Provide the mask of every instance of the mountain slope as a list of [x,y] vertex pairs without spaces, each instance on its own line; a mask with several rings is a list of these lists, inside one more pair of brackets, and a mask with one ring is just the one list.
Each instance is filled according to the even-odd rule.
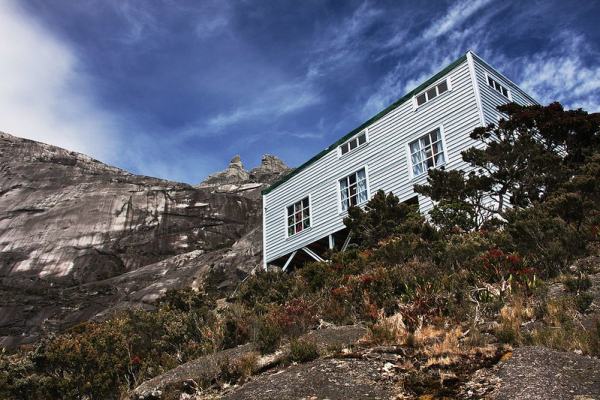
[[[243,240],[247,236],[260,239],[260,187],[288,170],[282,162],[271,156],[265,156],[260,167],[246,173],[239,159],[234,159],[229,169],[196,186],[137,175],[104,164],[87,156],[49,145],[0,133],[0,344],[8,346],[33,340],[45,330],[60,330],[84,320],[102,315],[113,308],[150,303],[170,287],[201,286],[206,273],[213,270],[226,287],[260,263],[260,240]],[[232,170],[244,172],[232,181]]]

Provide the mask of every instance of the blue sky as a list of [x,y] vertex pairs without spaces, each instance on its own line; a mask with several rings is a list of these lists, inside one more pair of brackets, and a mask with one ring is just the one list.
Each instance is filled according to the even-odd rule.
[[558,100],[568,107],[600,112],[600,1],[495,1],[489,0],[447,1],[237,1],[1,0],[0,9],[0,130],[79,151],[136,173],[193,183],[226,166],[232,156],[239,153],[247,167],[257,166],[263,153],[275,154],[292,166],[298,165],[395,100],[470,48],[542,102]]

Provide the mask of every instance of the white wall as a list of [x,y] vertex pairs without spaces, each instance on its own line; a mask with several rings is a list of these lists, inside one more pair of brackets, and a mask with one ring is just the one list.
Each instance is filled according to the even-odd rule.
[[[460,152],[476,144],[469,136],[475,127],[499,120],[495,106],[508,101],[487,84],[485,73],[489,73],[510,90],[513,101],[522,104],[533,104],[533,100],[508,80],[483,63],[478,57],[474,57],[473,70],[469,68],[469,54],[465,61],[456,66],[443,77],[450,77],[452,89],[415,110],[412,100],[407,101],[367,127],[369,140],[367,144],[339,158],[337,149],[334,149],[264,196],[265,260],[269,262],[344,228],[343,219],[346,213],[340,211],[338,180],[366,166],[369,192],[371,196],[378,190],[391,191],[403,201],[415,196],[413,185],[426,183],[426,174],[412,180],[406,144],[437,127],[442,127],[446,157],[446,169],[466,169],[467,165],[462,160]],[[287,238],[286,207],[309,195],[311,202],[311,228]],[[431,208],[431,201],[419,195],[420,211],[425,212]],[[473,85],[473,74],[478,82],[478,86]]]

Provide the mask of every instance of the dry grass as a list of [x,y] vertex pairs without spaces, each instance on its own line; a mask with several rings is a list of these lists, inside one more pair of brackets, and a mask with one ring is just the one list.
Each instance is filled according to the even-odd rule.
[[381,312],[378,320],[369,330],[363,341],[369,343],[375,344],[398,345],[404,345],[409,335],[403,320],[402,314],[398,313],[385,318]]

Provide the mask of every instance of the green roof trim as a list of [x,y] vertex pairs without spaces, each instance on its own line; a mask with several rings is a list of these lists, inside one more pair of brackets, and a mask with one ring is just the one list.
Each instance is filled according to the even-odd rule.
[[462,63],[467,59],[466,53],[414,89],[409,92],[389,106],[350,132],[345,135],[301,165],[260,192],[264,195],[269,193],[292,178],[331,151],[336,149],[339,145],[386,115],[393,110],[412,98],[416,94],[420,92]]

